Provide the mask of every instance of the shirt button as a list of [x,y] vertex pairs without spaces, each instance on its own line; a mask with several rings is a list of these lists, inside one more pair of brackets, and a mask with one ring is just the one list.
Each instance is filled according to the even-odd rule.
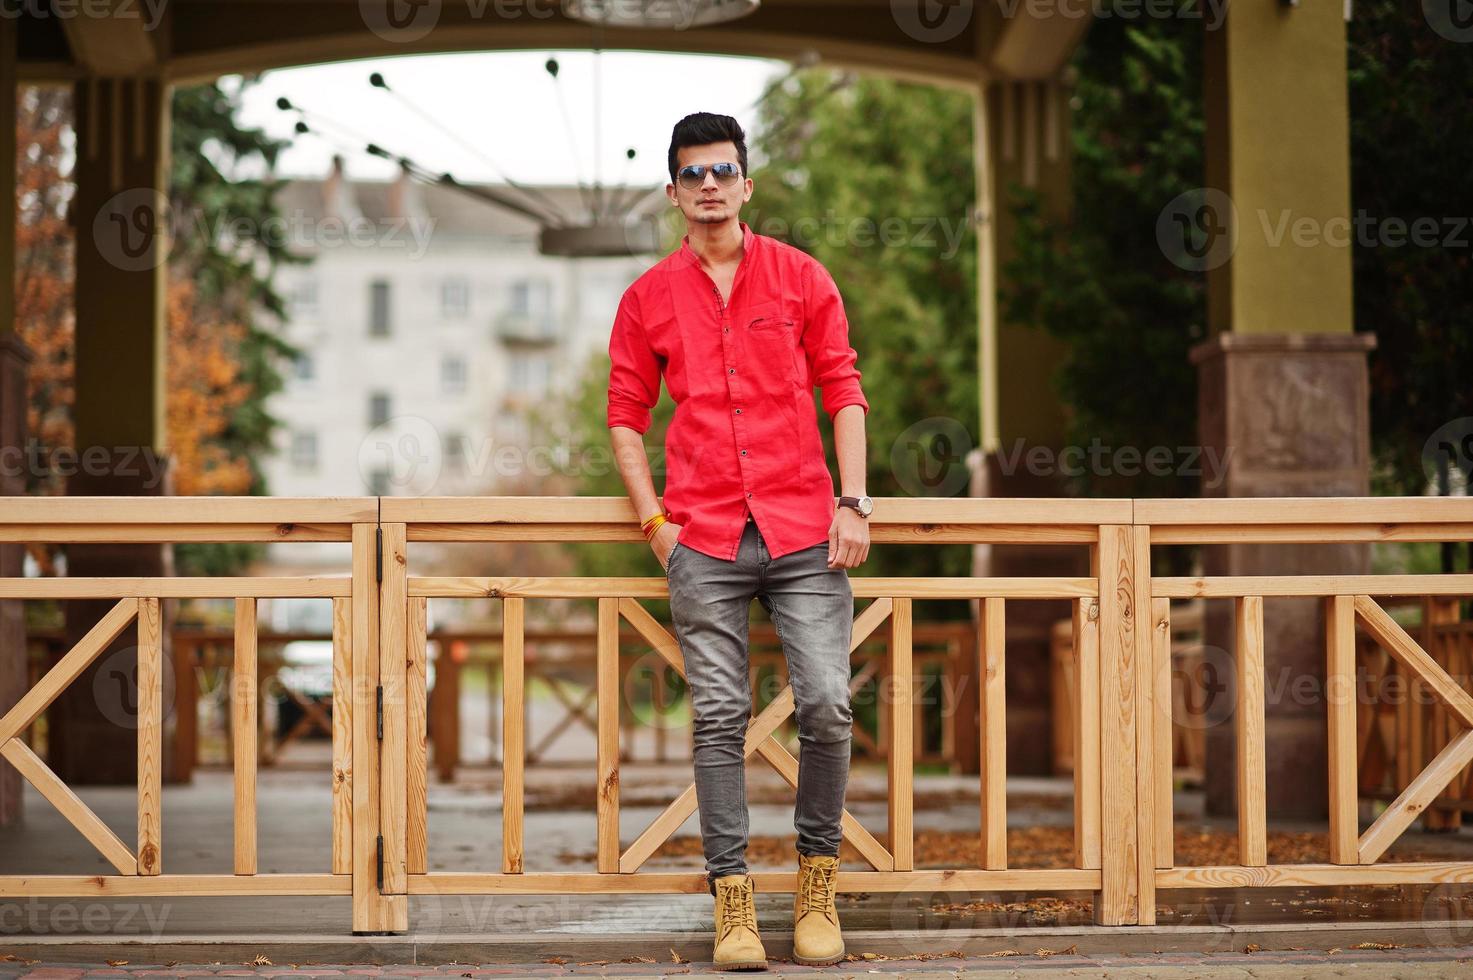
[[745,456],[748,454],[746,450],[744,449],[740,451],[741,456]]
[[740,408],[736,408],[738,409],[735,409],[735,414],[741,414],[742,410]]
[[753,497],[751,492],[747,492],[746,496],[749,498]]
[[735,369],[733,368],[729,368],[728,371],[729,374],[734,374]]

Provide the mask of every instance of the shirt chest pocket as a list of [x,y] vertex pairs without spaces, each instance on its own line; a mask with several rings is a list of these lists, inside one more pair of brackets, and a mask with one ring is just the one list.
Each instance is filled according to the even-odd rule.
[[749,309],[743,317],[746,353],[753,370],[759,378],[770,381],[777,387],[790,387],[799,379],[797,326],[795,319],[778,307]]

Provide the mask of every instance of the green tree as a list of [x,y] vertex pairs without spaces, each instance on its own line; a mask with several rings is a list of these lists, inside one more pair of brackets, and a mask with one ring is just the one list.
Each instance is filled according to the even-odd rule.
[[[1047,216],[1037,195],[1013,186],[1005,197],[1018,219],[1014,256],[1001,274],[1004,314],[1010,321],[1043,329],[1068,343],[1056,373],[1057,393],[1070,410],[1067,437],[1072,445],[1087,446],[1096,439],[1109,446],[1172,447],[1196,444],[1196,378],[1187,349],[1206,335],[1205,278],[1174,266],[1158,246],[1155,229],[1162,208],[1177,195],[1202,186],[1204,125],[1200,93],[1201,40],[1198,22],[1176,18],[1101,19],[1092,26],[1073,62],[1077,75],[1072,118],[1072,212],[1066,221]],[[1192,476],[1101,476],[1085,468],[1072,487],[1084,496],[1194,496],[1199,490]]]
[[[170,279],[193,284],[192,303],[208,310],[217,321],[245,327],[230,351],[251,394],[236,407],[227,426],[211,438],[233,458],[249,461],[251,496],[269,493],[258,459],[270,449],[273,432],[280,423],[266,411],[266,400],[283,386],[279,365],[298,351],[267,328],[266,320],[285,316],[283,302],[271,284],[277,266],[295,260],[287,250],[288,243],[269,232],[280,216],[272,199],[278,185],[269,176],[284,142],[237,123],[240,90],[211,83],[177,89],[172,99],[170,205],[176,219],[176,234],[169,260]],[[175,556],[184,574],[223,574],[237,569],[261,554],[260,544],[176,544]]]
[[1473,192],[1467,180],[1473,137],[1467,126],[1448,123],[1473,114],[1473,97],[1466,83],[1473,69],[1473,45],[1453,42],[1428,28],[1419,0],[1362,0],[1348,26],[1353,212],[1379,221],[1436,221],[1436,243],[1418,244],[1410,235],[1394,243],[1376,236],[1355,243],[1353,288],[1356,327],[1376,333],[1377,346],[1370,356],[1372,441],[1376,492],[1420,495],[1428,484],[1422,456],[1428,438],[1445,424],[1473,416],[1473,336],[1472,247]]

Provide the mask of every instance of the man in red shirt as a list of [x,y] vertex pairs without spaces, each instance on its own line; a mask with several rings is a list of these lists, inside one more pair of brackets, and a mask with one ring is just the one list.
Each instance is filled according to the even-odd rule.
[[[675,125],[669,150],[669,201],[684,215],[687,232],[679,248],[642,275],[622,296],[611,332],[607,422],[619,470],[654,551],[667,572],[673,624],[681,647],[692,703],[695,776],[708,883],[715,898],[715,964],[732,969],[766,969],[745,859],[748,834],[744,740],[753,705],[747,670],[750,601],[757,596],[777,627],[793,688],[801,749],[795,815],[799,867],[794,905],[794,959],[811,966],[837,962],[845,951],[833,900],[852,735],[849,686],[853,599],[847,571],[868,557],[870,498],[865,495],[865,399],[840,295],[828,271],[809,254],[753,231],[738,216],[752,195],[743,130],[731,116],[695,113]],[[663,505],[656,495],[643,442],[662,378],[677,406],[666,436],[666,482]],[[836,498],[817,423],[813,386],[833,424],[843,496]]]

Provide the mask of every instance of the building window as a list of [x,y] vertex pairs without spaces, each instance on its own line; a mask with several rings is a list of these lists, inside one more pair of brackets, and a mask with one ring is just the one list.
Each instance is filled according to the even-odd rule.
[[391,404],[389,394],[382,392],[372,392],[369,398],[369,428],[380,426],[388,422],[391,414]]
[[370,282],[370,315],[369,332],[371,336],[388,336],[390,332],[390,285],[387,280],[377,279]]
[[296,281],[291,287],[288,298],[288,306],[289,314],[292,319],[308,319],[316,316],[319,309],[318,284],[315,279],[305,278]]
[[447,461],[454,464],[463,463],[466,453],[465,448],[466,435],[458,431],[452,431],[446,434],[444,441],[444,456]]
[[299,471],[315,471],[318,466],[318,438],[316,432],[296,432],[292,434],[290,449],[290,457],[293,468]]
[[441,364],[441,383],[442,393],[449,395],[458,395],[465,392],[467,381],[467,365],[463,356],[456,354],[447,354],[442,357]]
[[297,380],[303,382],[312,382],[316,379],[315,359],[311,351],[302,351],[294,360],[294,375]]
[[464,278],[451,278],[442,281],[440,292],[441,312],[443,319],[463,319],[469,315],[470,295],[469,283]]
[[536,317],[545,316],[550,310],[550,284],[544,280],[524,280],[516,280],[512,285],[511,302],[511,312]]
[[547,394],[551,375],[551,366],[549,357],[538,354],[514,353],[509,360],[510,374],[509,389],[517,394],[538,395]]

